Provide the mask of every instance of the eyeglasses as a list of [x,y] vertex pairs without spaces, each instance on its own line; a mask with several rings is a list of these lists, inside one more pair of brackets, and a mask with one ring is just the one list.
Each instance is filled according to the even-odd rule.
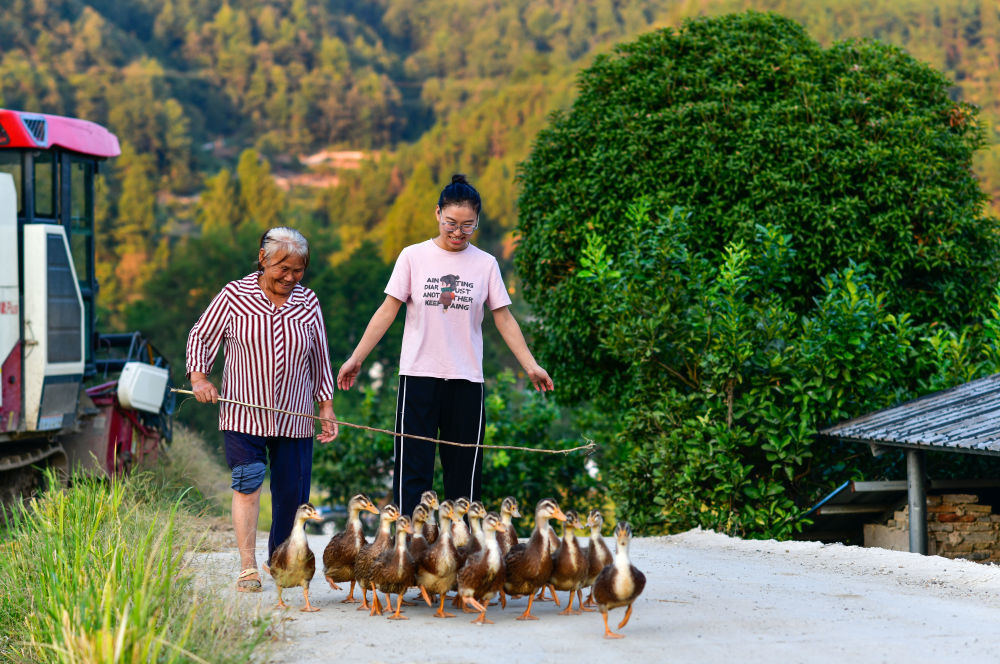
[[439,223],[449,232],[453,231],[457,228],[459,228],[463,234],[470,235],[474,233],[478,226],[478,222],[459,224],[453,221],[440,221]]

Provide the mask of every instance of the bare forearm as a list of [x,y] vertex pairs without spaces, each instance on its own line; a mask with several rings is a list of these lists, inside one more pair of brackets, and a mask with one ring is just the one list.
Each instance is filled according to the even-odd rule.
[[387,298],[373,315],[361,339],[352,354],[352,358],[362,363],[381,339],[392,324],[402,303],[394,298]]
[[536,361],[528,348],[520,327],[507,306],[494,311],[494,321],[502,337],[522,367],[537,391],[544,392],[554,389],[553,381],[546,371]]
[[494,311],[494,321],[501,336],[521,366],[526,370],[538,364],[529,349],[520,327],[516,320],[507,308]]

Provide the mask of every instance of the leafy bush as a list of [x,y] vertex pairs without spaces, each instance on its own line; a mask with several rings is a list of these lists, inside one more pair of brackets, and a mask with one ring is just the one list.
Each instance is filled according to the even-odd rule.
[[993,369],[996,358],[977,344],[994,334],[989,309],[996,279],[997,221],[980,215],[984,198],[968,169],[982,137],[973,108],[949,100],[947,79],[895,48],[872,42],[838,44],[825,51],[789,19],[754,12],[686,22],[679,31],[661,30],[599,58],[580,78],[580,96],[570,112],[555,116],[523,166],[518,266],[538,318],[537,349],[560,386],[560,399],[591,399],[625,410],[619,465],[612,469],[611,489],[632,522],[647,530],[677,530],[699,525],[752,536],[788,537],[800,526],[802,509],[824,488],[877,467],[872,461],[852,460],[836,445],[813,445],[813,435],[824,426]]
[[612,255],[634,241],[637,229],[627,224],[625,211],[632,200],[648,194],[657,208],[679,205],[698,214],[698,249],[719,251],[733,239],[751,243],[760,224],[778,225],[795,238],[797,250],[787,281],[774,286],[798,313],[810,307],[823,277],[852,260],[866,263],[887,293],[886,305],[923,321],[968,322],[985,312],[996,274],[997,225],[980,214],[985,198],[971,172],[971,158],[984,139],[973,107],[949,99],[950,80],[896,48],[876,42],[844,42],[825,50],[792,21],[771,14],[749,13],[686,22],[680,30],[663,29],[617,48],[613,55],[599,57],[580,77],[578,98],[569,112],[555,115],[549,128],[542,131],[522,169],[517,267],[525,283],[525,294],[545,322],[545,354],[561,374],[560,388],[580,397],[617,389],[621,376],[599,355],[599,371],[586,371],[600,330],[587,319],[597,293],[569,286],[589,232],[608,239]]
[[[813,434],[826,423],[862,411],[889,405],[898,395],[890,388],[904,378],[909,354],[918,334],[907,316],[896,317],[884,308],[885,294],[873,288],[874,279],[864,266],[850,265],[824,279],[822,294],[807,313],[799,316],[776,294],[775,284],[788,280],[795,253],[790,236],[773,226],[761,226],[752,244],[734,241],[719,254],[692,250],[698,232],[691,216],[676,208],[665,214],[654,214],[646,200],[632,206],[628,219],[639,227],[638,240],[620,257],[614,270],[606,258],[575,278],[604,295],[596,312],[601,322],[602,348],[632,376],[624,436],[634,450],[613,473],[612,488],[631,520],[648,528],[674,530],[700,525],[738,534],[792,535],[804,496],[813,485],[803,481],[816,459],[823,465],[832,460],[811,445]],[[599,240],[590,236],[591,255]]]
[[[555,497],[564,509],[572,508],[586,512],[591,508],[603,506],[606,488],[595,473],[602,462],[604,445],[600,447],[592,465],[587,464],[588,457],[581,451],[564,454],[533,453],[521,450],[487,450],[484,455],[482,492],[484,500],[491,509],[498,509],[504,496],[511,495],[517,498],[523,516],[530,519],[536,502],[545,497]],[[586,408],[576,409],[571,421],[552,399],[518,384],[512,372],[504,370],[488,388],[486,404],[487,416],[486,444],[528,447],[538,449],[569,449],[586,443],[578,432],[604,440],[606,426],[597,425]]]

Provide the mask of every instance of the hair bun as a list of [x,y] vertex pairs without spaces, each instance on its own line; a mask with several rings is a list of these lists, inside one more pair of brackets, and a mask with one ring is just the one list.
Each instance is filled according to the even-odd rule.
[[453,184],[463,184],[468,185],[469,183],[465,175],[463,174],[453,174],[451,182]]

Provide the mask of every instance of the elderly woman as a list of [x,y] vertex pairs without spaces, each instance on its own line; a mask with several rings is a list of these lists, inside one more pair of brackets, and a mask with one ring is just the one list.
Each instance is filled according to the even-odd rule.
[[[332,399],[335,388],[322,313],[315,293],[299,283],[310,260],[307,240],[296,230],[280,227],[270,229],[261,237],[257,271],[226,285],[210,304],[189,333],[187,345],[187,374],[198,402],[217,404],[220,394],[208,377],[220,346],[225,341],[222,392],[227,399],[298,413],[313,413],[313,400],[319,404],[319,416],[324,418],[317,440],[328,443],[338,435]],[[223,431],[226,459],[232,471],[232,515],[242,566],[236,588],[247,593],[262,590],[255,557],[255,536],[260,504],[260,493],[268,461],[271,470],[272,520],[268,544],[268,564],[274,549],[290,535],[297,506],[309,500],[314,426],[313,419],[223,402],[219,407],[219,428]]]

